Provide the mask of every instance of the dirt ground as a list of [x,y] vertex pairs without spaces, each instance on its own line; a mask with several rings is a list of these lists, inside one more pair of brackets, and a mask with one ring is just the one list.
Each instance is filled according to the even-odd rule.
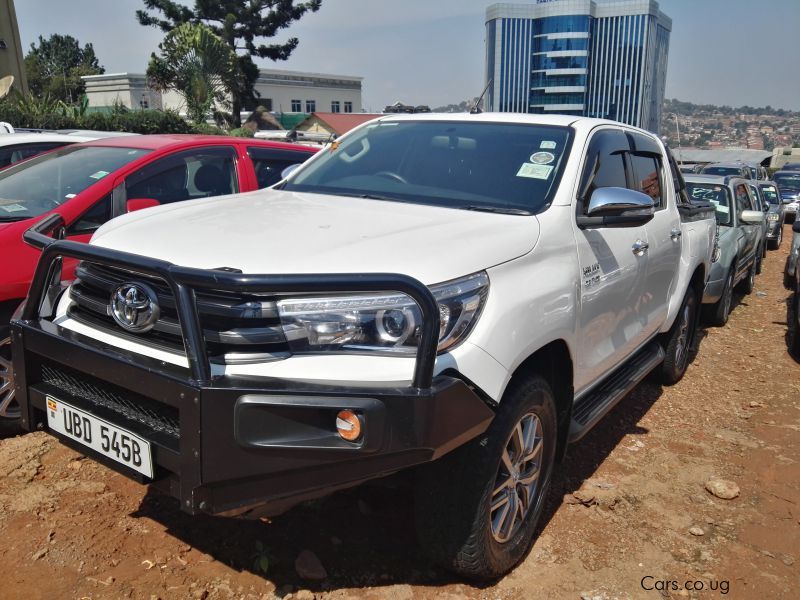
[[[800,595],[800,365],[788,355],[785,337],[788,292],[782,288],[782,273],[791,233],[788,225],[782,249],[770,252],[753,294],[740,299],[726,328],[705,330],[697,359],[679,384],[669,389],[648,381],[631,394],[581,443],[571,448],[556,478],[539,537],[525,561],[503,580],[478,588],[428,564],[415,542],[410,496],[402,476],[299,507],[268,522],[185,516],[171,499],[157,495],[39,433],[0,440],[0,598],[163,598],[326,598],[575,598],[598,600],[671,597],[794,598]],[[305,550],[316,556],[328,575],[320,582],[301,579],[295,560]],[[715,497],[703,487],[711,476],[734,481],[741,491],[729,501]]]

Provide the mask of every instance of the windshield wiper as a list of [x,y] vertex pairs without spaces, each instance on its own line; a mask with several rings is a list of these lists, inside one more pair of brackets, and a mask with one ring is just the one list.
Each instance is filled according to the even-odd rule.
[[530,216],[532,212],[522,209],[506,207],[499,207],[483,205],[467,205],[457,207],[459,209],[499,214],[514,215],[519,215]]
[[0,222],[15,222],[25,220],[31,217],[27,216],[0,216]]

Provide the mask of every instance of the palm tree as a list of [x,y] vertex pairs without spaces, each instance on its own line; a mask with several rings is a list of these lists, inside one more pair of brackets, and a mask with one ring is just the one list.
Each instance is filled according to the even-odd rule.
[[237,74],[237,58],[235,52],[219,37],[203,24],[186,23],[170,31],[159,46],[160,56],[153,53],[148,66],[147,75],[151,86],[160,91],[174,88],[183,96],[186,102],[188,116],[196,123],[204,123],[214,105],[226,107],[230,104],[229,93]]

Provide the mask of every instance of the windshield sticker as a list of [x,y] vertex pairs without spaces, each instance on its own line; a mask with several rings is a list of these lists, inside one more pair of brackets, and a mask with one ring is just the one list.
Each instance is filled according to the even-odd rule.
[[554,149],[558,146],[557,145],[555,141],[542,141],[540,145],[540,149]]
[[555,160],[555,155],[549,152],[538,152],[531,155],[530,160],[533,164],[547,165],[553,163]]
[[9,204],[0,206],[4,210],[9,213],[14,212],[23,212],[27,210],[26,207],[19,204]]
[[516,175],[518,177],[522,177],[540,179],[547,179],[553,170],[553,166],[542,165],[538,164],[525,163],[520,168]]
[[729,207],[719,204],[718,203],[715,207],[716,211],[725,214],[729,214],[730,210]]
[[109,172],[107,171],[100,170],[90,175],[89,177],[97,180],[101,179],[109,174]]

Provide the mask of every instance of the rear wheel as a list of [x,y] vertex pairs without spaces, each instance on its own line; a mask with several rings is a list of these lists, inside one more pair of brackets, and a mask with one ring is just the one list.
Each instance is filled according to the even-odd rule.
[[663,383],[669,385],[676,383],[683,377],[688,366],[695,339],[697,323],[697,299],[694,289],[690,287],[687,291],[676,319],[667,337],[665,349],[665,359],[661,367],[661,378]]
[[415,505],[418,536],[425,551],[437,562],[460,575],[476,579],[491,579],[505,574],[523,558],[530,546],[550,483],[555,455],[557,429],[554,396],[546,380],[537,375],[520,378],[510,384],[494,420],[485,434],[421,470],[415,491],[417,495]]

